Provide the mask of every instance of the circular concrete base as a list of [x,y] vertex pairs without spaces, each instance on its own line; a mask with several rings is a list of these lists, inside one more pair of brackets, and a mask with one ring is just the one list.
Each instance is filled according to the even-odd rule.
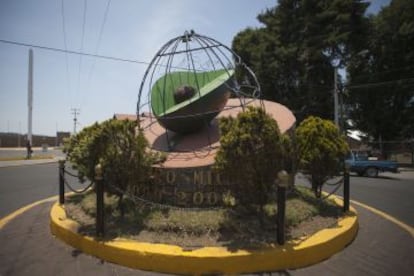
[[[178,274],[200,274],[215,273],[234,274],[292,269],[308,266],[319,262],[342,250],[355,238],[358,228],[357,214],[353,207],[346,217],[339,218],[338,225],[334,228],[324,229],[309,237],[305,237],[301,240],[289,241],[284,246],[274,245],[258,250],[231,250],[225,247],[207,247],[189,251],[178,246],[161,244],[144,243],[123,239],[115,239],[108,241],[102,241],[96,240],[92,237],[80,235],[78,231],[80,225],[67,217],[64,207],[56,203],[52,208],[50,213],[51,231],[55,236],[70,245],[86,253],[110,262],[137,269]],[[336,204],[342,204],[341,199],[335,198]]]
[[[219,119],[223,117],[235,117],[244,110],[240,105],[240,99],[229,99],[225,108],[209,125],[204,127],[198,132],[185,135],[181,135],[170,131],[167,132],[156,120],[155,116],[151,114],[145,114],[139,118],[142,129],[151,149],[155,151],[167,153],[166,159],[161,166],[167,168],[189,168],[213,165],[215,156],[220,144],[219,123]],[[296,120],[292,112],[286,107],[278,103],[264,100],[254,100],[246,103],[247,106],[264,108],[267,114],[273,118],[277,123],[281,133],[285,133],[294,127]]]

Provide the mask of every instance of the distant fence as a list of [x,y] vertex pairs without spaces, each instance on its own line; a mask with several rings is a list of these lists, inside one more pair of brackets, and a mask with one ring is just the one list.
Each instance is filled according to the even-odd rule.
[[[39,147],[45,144],[49,146],[58,146],[62,144],[64,138],[70,137],[70,132],[57,132],[57,136],[34,135],[32,137],[32,147]],[[11,133],[0,133],[0,147],[25,147],[27,140],[27,134]]]
[[404,152],[398,151],[390,151],[386,154],[389,156],[389,159],[394,160],[401,165],[414,166],[414,153],[412,152],[408,152],[402,151]]
[[377,141],[373,141],[361,146],[356,147],[352,150],[358,151],[365,152],[367,155],[377,157],[381,159],[395,160],[400,166],[414,166],[414,141],[383,141],[381,142]]

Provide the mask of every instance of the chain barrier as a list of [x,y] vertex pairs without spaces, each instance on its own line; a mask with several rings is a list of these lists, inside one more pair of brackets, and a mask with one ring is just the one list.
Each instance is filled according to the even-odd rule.
[[343,182],[344,178],[343,175],[339,180],[333,183],[326,182],[323,184],[330,186],[335,186]]
[[[342,180],[344,179],[343,177],[339,180],[341,181],[336,182],[336,184],[334,184],[337,185],[332,191],[323,197],[320,198],[320,200],[324,200],[326,199],[333,194],[337,192],[340,187],[342,186],[343,182]],[[330,184],[332,185],[330,186],[334,186],[334,185]]]
[[344,177],[343,175],[340,179],[333,183],[325,182],[324,185],[331,186],[336,186],[332,191],[323,197],[320,198],[321,201],[324,200],[333,194],[337,192],[344,182]]
[[154,202],[135,195],[131,193],[124,191],[121,189],[117,187],[110,184],[105,183],[105,185],[119,193],[120,193],[132,200],[134,203],[138,204],[142,204],[143,206],[148,205],[150,205],[150,208],[168,209],[186,211],[197,211],[216,210],[226,210],[224,209],[231,211],[231,208],[221,207],[180,207],[167,204],[163,204]]
[[69,175],[70,176],[75,177],[73,178],[78,178],[79,176],[72,173],[66,170],[64,170],[64,173]]
[[[93,182],[92,182],[86,187],[80,190],[77,190],[70,185],[67,180],[64,176],[64,174],[60,173],[63,178],[65,186],[70,190],[75,193],[78,194],[80,194],[85,192],[95,183]],[[64,172],[67,173],[66,169]],[[68,174],[72,176],[74,175]],[[75,177],[77,177],[76,175]]]

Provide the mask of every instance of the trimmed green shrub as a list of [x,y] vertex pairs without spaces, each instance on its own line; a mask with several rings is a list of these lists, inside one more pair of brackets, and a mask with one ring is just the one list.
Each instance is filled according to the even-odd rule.
[[134,186],[141,186],[148,185],[151,171],[151,165],[156,162],[159,156],[153,154],[147,150],[148,142],[140,130],[136,135],[136,124],[132,121],[111,119],[85,128],[80,132],[65,143],[64,150],[67,154],[67,159],[72,163],[74,168],[78,170],[80,180],[84,182],[85,178],[94,181],[95,173],[95,166],[99,163],[102,165],[106,191],[115,194],[119,197],[119,207],[123,214],[122,205],[122,199],[124,195],[121,191],[132,190]]
[[261,108],[248,107],[247,110],[238,114],[237,118],[221,118],[219,124],[221,135],[220,142],[220,146],[215,159],[215,167],[221,174],[225,178],[231,183],[230,188],[232,194],[236,197],[237,203],[245,206],[258,204],[262,210],[264,205],[269,201],[271,195],[274,195],[275,183],[276,178],[279,171],[285,168],[286,158],[286,147],[289,143],[289,136],[281,135],[276,121],[272,118]]
[[348,145],[344,136],[340,134],[339,130],[332,121],[310,116],[301,123],[296,130],[296,135],[299,158],[299,168],[307,173],[312,184],[312,188],[316,196],[320,198],[323,184],[329,179],[339,174],[342,162],[349,149]]

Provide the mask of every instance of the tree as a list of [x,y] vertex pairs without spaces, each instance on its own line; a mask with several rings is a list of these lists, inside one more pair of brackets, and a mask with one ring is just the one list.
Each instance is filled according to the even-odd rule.
[[93,182],[95,175],[94,167],[99,163],[102,165],[106,191],[115,194],[119,197],[118,206],[123,216],[123,211],[122,200],[124,196],[124,192],[135,186],[144,186],[149,184],[149,179],[151,171],[151,165],[157,160],[158,156],[147,151],[147,142],[142,132],[135,133],[136,124],[132,121],[111,119],[99,124],[97,123],[89,127],[85,128],[66,143],[64,150],[67,154],[67,158],[78,171],[80,180],[84,181],[86,178]]
[[358,0],[280,0],[278,6],[268,10],[258,16],[258,20],[265,26],[258,29],[247,29],[237,34],[233,41],[233,48],[256,74],[260,83],[265,99],[277,101],[290,107],[299,121],[310,115],[316,115],[326,118],[333,118],[332,98],[333,84],[333,65],[341,67],[345,66],[348,60],[351,49],[355,48],[363,38],[365,23],[363,16],[368,3]]
[[247,206],[254,204],[259,204],[261,210],[268,201],[272,192],[278,172],[288,166],[287,152],[290,140],[287,136],[281,134],[276,121],[268,115],[260,108],[249,107],[246,111],[238,114],[237,118],[228,117],[220,119],[220,147],[215,158],[215,167],[231,184],[230,189],[240,204]]
[[[354,53],[349,66],[349,80],[348,84],[349,102],[351,109],[350,116],[357,129],[361,130],[377,141],[387,141],[413,139],[414,135],[414,56],[414,2],[409,0],[394,0],[377,15],[370,18],[370,30],[363,48]],[[384,149],[380,143],[379,148]]]
[[334,125],[332,121],[326,120],[316,117],[310,116],[299,125],[296,131],[296,135],[299,158],[299,168],[309,175],[313,190],[316,196],[320,198],[323,185],[327,180],[337,175],[341,169],[340,165],[349,150],[349,148],[344,136],[341,135],[338,128]]

